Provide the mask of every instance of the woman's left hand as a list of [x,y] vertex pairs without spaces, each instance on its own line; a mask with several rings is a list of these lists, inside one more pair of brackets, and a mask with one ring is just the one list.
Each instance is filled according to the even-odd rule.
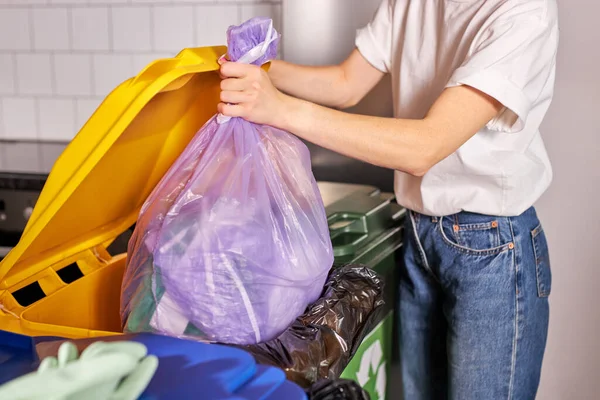
[[272,83],[265,70],[257,66],[220,60],[221,66],[220,72],[222,77],[220,98],[221,102],[218,106],[218,111],[225,116],[240,117],[251,122],[282,128],[285,123],[287,96],[277,90]]

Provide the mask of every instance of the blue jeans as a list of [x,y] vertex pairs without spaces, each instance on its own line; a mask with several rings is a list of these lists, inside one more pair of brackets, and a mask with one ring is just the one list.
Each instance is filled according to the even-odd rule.
[[535,398],[539,382],[543,356],[546,344],[549,316],[548,298],[551,288],[551,276],[547,241],[535,211],[533,207],[518,217],[497,217],[465,213],[444,217],[432,217],[410,212],[406,222],[404,249],[404,264],[401,269],[400,288],[400,349],[404,400],[432,399],[489,400],[503,399],[526,400]]

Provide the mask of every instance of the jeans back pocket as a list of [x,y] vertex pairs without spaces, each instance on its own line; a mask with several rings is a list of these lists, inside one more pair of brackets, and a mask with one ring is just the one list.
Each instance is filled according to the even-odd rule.
[[538,297],[546,297],[550,296],[552,279],[548,245],[546,237],[541,224],[531,232],[536,268],[537,281]]

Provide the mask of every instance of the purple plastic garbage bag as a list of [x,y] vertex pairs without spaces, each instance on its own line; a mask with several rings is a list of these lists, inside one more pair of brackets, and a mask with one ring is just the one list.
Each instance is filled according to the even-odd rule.
[[[301,141],[291,134],[269,126],[262,126],[240,119],[215,115],[200,130],[154,190],[142,208],[135,231],[129,244],[127,265],[121,291],[121,317],[124,332],[150,331],[169,335],[230,344],[254,344],[273,339],[287,329],[320,294],[333,262],[333,253],[324,206],[312,172],[309,151]],[[275,57],[279,38],[269,18],[255,18],[239,26],[227,29],[229,60],[262,65]]]

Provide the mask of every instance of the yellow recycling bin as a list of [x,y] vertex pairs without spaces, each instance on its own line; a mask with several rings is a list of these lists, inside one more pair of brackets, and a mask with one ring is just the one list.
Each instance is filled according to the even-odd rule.
[[[118,86],[104,101],[59,158],[53,168],[19,243],[0,264],[0,329],[33,336],[56,335],[71,338],[102,336],[121,333],[119,309],[121,283],[126,261],[126,255],[112,256],[105,250],[111,242],[134,223],[146,198],[202,125],[214,114],[219,100],[218,57],[226,52],[226,47],[184,49],[176,58],[154,61],[135,77]],[[65,272],[75,270],[80,279],[67,279]]]

